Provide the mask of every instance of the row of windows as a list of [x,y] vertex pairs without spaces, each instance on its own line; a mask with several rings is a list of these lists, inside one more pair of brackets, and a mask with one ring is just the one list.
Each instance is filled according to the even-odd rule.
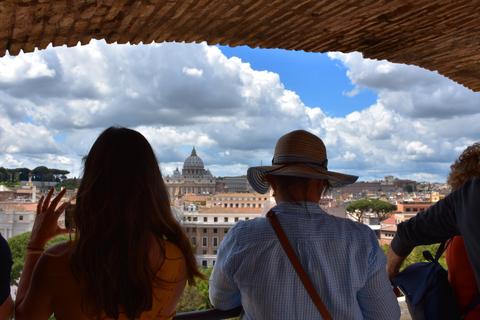
[[[196,222],[198,221],[198,217],[196,216],[190,217],[192,216],[187,216],[189,217],[184,217],[184,221],[191,221]],[[230,222],[229,217],[224,217],[224,222]],[[208,222],[208,217],[203,217],[203,222]],[[238,222],[239,220],[239,218],[238,217],[234,217],[234,222]],[[218,222],[218,217],[214,217],[214,222]],[[246,216],[245,220],[249,220],[248,216],[247,218]]]
[[405,208],[405,212],[414,212],[423,211],[426,209],[422,208]]
[[384,233],[384,236],[387,238],[393,238],[395,235],[395,233]]
[[[226,197],[222,198],[223,197],[215,197],[213,198],[214,202],[216,200],[245,200],[245,198],[244,197],[240,198],[235,198],[235,199],[231,197],[230,198]],[[253,201],[257,200],[258,201],[262,201],[262,198],[261,197],[257,198],[253,197],[252,199]],[[250,201],[250,198],[246,198],[247,201]],[[263,199],[265,201],[268,199],[266,198]]]
[[[187,233],[196,233],[197,229],[196,231],[197,228],[187,228]],[[228,233],[229,229],[227,228],[223,228],[223,231],[225,234]],[[217,234],[219,230],[217,229],[219,228],[214,228],[213,231],[214,234]],[[206,234],[208,229],[207,228],[203,228],[203,233]]]
[[[230,203],[230,208],[234,208],[233,203]],[[239,204],[237,202],[235,205],[236,208],[239,208]],[[245,208],[245,204],[242,203],[241,206],[241,208]],[[226,207],[227,209],[228,205],[226,202],[224,205],[225,209]],[[263,206],[260,204],[258,204],[258,208],[260,208]],[[250,204],[248,203],[246,207],[249,208],[250,208]],[[256,204],[253,204],[253,208],[257,207],[256,206]],[[220,206],[223,204],[221,203],[217,204]],[[216,204],[218,203],[214,203],[214,206],[218,205]]]
[[[219,243],[218,241],[218,237],[213,237],[212,240],[212,246],[214,247],[218,247]],[[208,237],[202,237],[202,247],[208,247]],[[197,240],[195,236],[194,236],[190,239],[192,239],[192,244],[196,246],[197,244]],[[204,254],[206,254],[205,252]]]
[[[207,268],[208,267],[208,263],[207,260],[202,260],[202,267]],[[213,260],[213,267],[215,264],[215,260]]]

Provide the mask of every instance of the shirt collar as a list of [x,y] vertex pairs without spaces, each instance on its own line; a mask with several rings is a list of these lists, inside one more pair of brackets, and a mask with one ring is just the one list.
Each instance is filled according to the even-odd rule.
[[275,212],[300,214],[326,213],[320,206],[318,203],[305,201],[301,201],[297,202],[293,201],[282,201],[273,208],[272,208]]

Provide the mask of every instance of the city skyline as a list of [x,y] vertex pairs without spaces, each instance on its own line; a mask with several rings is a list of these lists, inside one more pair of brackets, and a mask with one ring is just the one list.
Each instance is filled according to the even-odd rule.
[[71,171],[70,177],[81,175],[81,161],[100,132],[110,125],[128,126],[143,133],[155,149],[164,175],[171,174],[188,157],[193,145],[214,176],[237,176],[246,174],[247,167],[270,163],[276,140],[291,130],[304,129],[317,134],[326,143],[330,170],[356,174],[362,181],[381,180],[386,174],[402,179],[444,182],[450,165],[467,146],[479,140],[480,93],[475,93],[434,72],[416,67],[365,59],[358,53],[343,54],[339,53],[317,54],[311,53],[224,47],[201,44],[168,43],[147,45],[108,45],[101,41],[92,41],[89,45],[70,48],[60,47],[0,58],[0,113],[0,165],[7,168],[44,166]]

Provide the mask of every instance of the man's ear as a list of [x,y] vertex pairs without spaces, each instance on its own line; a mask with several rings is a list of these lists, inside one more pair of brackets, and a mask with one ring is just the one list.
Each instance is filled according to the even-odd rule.
[[267,178],[273,191],[275,192],[277,188],[275,181],[275,177],[272,175],[267,175]]
[[312,184],[316,189],[314,190],[317,190],[319,196],[321,197],[322,195],[324,183],[324,180],[322,179],[314,179],[312,180]]

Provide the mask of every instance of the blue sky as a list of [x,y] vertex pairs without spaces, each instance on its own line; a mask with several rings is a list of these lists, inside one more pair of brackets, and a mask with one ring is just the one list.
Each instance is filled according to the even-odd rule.
[[261,71],[266,70],[279,74],[280,78],[286,89],[296,92],[301,98],[304,104],[310,107],[321,107],[325,113],[337,117],[344,117],[351,112],[360,110],[375,103],[376,97],[374,90],[365,89],[353,98],[347,96],[343,93],[355,89],[346,74],[348,69],[340,63],[334,62],[327,54],[309,53],[302,51],[290,51],[278,49],[265,49],[242,47],[219,46],[220,50],[229,58],[235,56],[250,64],[253,69]]
[[93,40],[86,46],[49,48],[31,53],[0,58],[0,165],[8,168],[45,166],[71,171],[70,176],[80,176],[81,159],[88,151],[100,132],[111,125],[127,126],[144,134],[155,150],[164,175],[172,174],[177,166],[180,170],[194,145],[206,168],[216,176],[244,175],[250,166],[267,164],[271,161],[275,144],[279,137],[292,130],[303,129],[318,135],[326,144],[330,170],[357,175],[364,181],[381,180],[387,174],[402,179],[444,182],[451,164],[465,148],[480,139],[480,93],[475,93],[433,71],[389,62],[364,59],[360,53],[311,53],[212,46],[204,44],[167,43],[144,45],[117,45]]

